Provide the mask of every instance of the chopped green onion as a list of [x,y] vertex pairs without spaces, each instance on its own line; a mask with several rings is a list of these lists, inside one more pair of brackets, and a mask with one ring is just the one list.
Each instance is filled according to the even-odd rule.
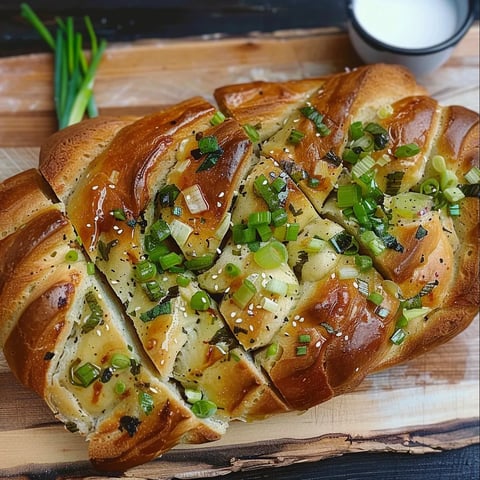
[[399,345],[403,343],[406,338],[407,334],[406,333],[402,328],[398,328],[393,334],[390,338],[391,342],[395,344],[395,345]]
[[78,259],[78,251],[76,250],[69,250],[65,256],[66,261],[70,263],[76,262]]
[[193,232],[193,228],[189,225],[177,219],[173,219],[173,220],[170,224],[170,229],[171,235],[177,244],[181,247],[185,245],[191,233]]
[[369,133],[373,136],[374,142],[374,146],[375,150],[380,150],[384,149],[387,145],[389,141],[389,135],[387,131],[380,125],[376,123],[371,122],[364,127],[364,131]]
[[281,226],[286,224],[288,220],[288,215],[284,208],[279,208],[271,212],[271,222],[275,228],[276,227]]
[[306,251],[310,253],[317,253],[325,249],[327,242],[317,237],[312,237],[314,238],[311,238],[308,244],[305,248],[305,252]]
[[288,285],[284,281],[274,278],[272,278],[266,283],[265,288],[268,292],[282,296],[286,296],[288,291]]
[[189,388],[185,388],[185,395],[186,399],[189,404],[193,404],[201,400],[203,396],[201,390],[197,389]]
[[304,133],[298,130],[294,129],[293,128],[288,138],[288,143],[295,145],[299,144],[304,137],[305,135]]
[[153,235],[155,239],[159,242],[163,241],[164,240],[169,237],[171,233],[168,224],[163,220],[159,219],[152,224],[150,228],[150,235]]
[[480,183],[480,168],[474,166],[464,175],[465,181],[466,179],[469,184],[475,184]]
[[137,263],[135,267],[135,278],[141,282],[145,282],[150,279],[154,278],[157,273],[157,269],[154,263],[147,260],[144,260]]
[[174,252],[171,252],[159,258],[159,262],[161,267],[163,270],[167,270],[174,266],[180,265],[182,263],[183,259],[180,255]]
[[92,262],[87,262],[87,274],[90,275],[94,275],[95,273],[95,264]]
[[439,155],[435,155],[432,159],[432,167],[439,173],[446,171],[446,164],[445,159],[443,156]]
[[338,270],[338,275],[339,279],[344,280],[357,278],[359,274],[359,270],[355,266],[351,265],[343,265],[345,266],[341,266]]
[[214,136],[203,136],[205,137],[201,137],[198,141],[198,147],[200,151],[201,154],[216,152],[219,148],[218,139]]
[[[157,262],[163,256],[169,253],[169,247],[164,243],[155,246],[151,246],[154,244],[147,241],[146,242],[146,250],[148,254],[148,257],[151,262]],[[147,240],[147,237],[144,239]]]
[[307,347],[306,345],[296,346],[296,355],[299,356],[303,356],[307,355]]
[[360,155],[361,152],[369,152],[373,151],[374,147],[374,139],[372,135],[366,132],[363,136],[354,141],[350,144],[350,148],[356,153]]
[[427,195],[434,195],[440,190],[440,186],[438,181],[434,178],[430,178],[426,180],[420,185],[420,193]]
[[313,122],[316,127],[317,131],[321,136],[325,136],[330,134],[330,130],[323,122],[324,116],[318,112],[318,110],[314,106],[308,105],[299,109],[301,114]]
[[154,401],[152,396],[146,392],[140,391],[138,395],[138,398],[139,404],[141,408],[146,415],[148,415],[153,412],[154,406]]
[[364,157],[359,161],[352,167],[352,174],[354,178],[359,178],[364,174],[368,172],[375,164],[375,162],[371,156],[368,155]]
[[254,181],[254,189],[257,194],[266,202],[270,211],[280,208],[280,200],[277,192],[274,191],[265,175],[261,173]]
[[190,301],[190,305],[192,309],[200,311],[205,311],[209,309],[211,305],[210,297],[208,295],[205,291],[201,290],[200,290],[196,292],[195,292]]
[[164,294],[164,292],[161,287],[157,280],[150,280],[145,283],[144,284],[148,298],[152,301],[156,301],[160,299]]
[[270,344],[269,344],[266,350],[266,357],[272,357],[277,355],[279,348],[279,347],[278,343],[272,343]]
[[224,114],[220,111],[218,109],[210,120],[211,125],[214,126],[220,125],[220,124],[224,122],[226,118]]
[[402,314],[398,319],[396,322],[396,327],[399,328],[404,328],[408,326],[408,319]]
[[283,190],[284,190],[287,185],[287,184],[280,176],[274,179],[271,184],[271,188],[276,192],[279,193]]
[[361,121],[355,121],[350,125],[349,130],[349,135],[352,140],[356,140],[360,138],[364,135],[363,125]]
[[126,392],[126,386],[124,382],[120,380],[115,383],[114,390],[116,394],[120,395]]
[[367,271],[368,270],[372,267],[373,263],[371,257],[364,255],[356,255],[355,258],[355,263],[359,268],[361,272]]
[[412,320],[412,319],[420,317],[423,317],[432,310],[428,307],[418,307],[420,308],[403,309],[403,314],[408,321]]
[[191,259],[184,262],[185,267],[190,270],[194,271],[201,270],[211,267],[213,264],[214,258],[212,254],[206,254],[199,257],[195,257]]
[[254,260],[260,268],[269,269],[273,269],[278,267],[286,262],[288,258],[287,248],[280,242],[275,240],[268,243],[262,247],[257,250],[254,254]]
[[236,277],[241,274],[241,269],[236,265],[232,263],[227,263],[225,267],[225,271],[228,276],[231,277]]
[[87,362],[74,371],[74,375],[80,382],[82,387],[87,387],[96,380],[100,376],[101,370],[99,367],[89,362]]
[[286,224],[285,241],[293,241],[297,240],[300,228],[300,225],[297,223]]
[[342,209],[348,207],[358,204],[361,200],[361,189],[359,185],[355,184],[348,184],[344,185],[339,185],[337,192],[337,203],[338,207]]
[[197,184],[195,184],[189,187],[188,187],[182,191],[185,201],[190,212],[193,214],[201,213],[209,209],[209,205],[205,199],[201,187]]
[[251,213],[248,218],[248,225],[251,226],[256,226],[264,224],[268,225],[272,222],[271,221],[272,216],[270,211],[268,209],[267,211],[255,212]]
[[310,343],[311,341],[311,336],[308,334],[300,334],[298,338],[299,343]]
[[243,309],[247,306],[257,291],[255,286],[249,279],[245,279],[238,289],[233,293],[232,298],[236,305]]
[[102,320],[103,314],[104,313],[97,300],[95,293],[89,291],[85,296],[85,301],[90,311],[90,314],[87,318],[82,326],[81,333],[87,333],[92,330],[99,325]]
[[267,297],[262,297],[260,305],[261,305],[262,309],[263,309],[272,313],[276,313],[278,310],[279,306],[277,302]]
[[456,187],[459,183],[457,175],[451,170],[448,170],[448,169],[441,173],[441,178],[440,183],[442,190],[453,187]]
[[373,231],[368,230],[361,233],[360,238],[362,242],[370,251],[375,257],[379,255],[387,248],[383,242]]
[[443,193],[448,202],[453,203],[455,203],[464,198],[465,198],[465,196],[461,189],[457,187],[451,187],[444,190],[443,189]]
[[130,359],[127,355],[120,353],[116,353],[114,354],[113,354],[110,362],[111,366],[115,369],[124,369],[129,367],[130,365]]
[[260,137],[259,133],[255,127],[249,124],[244,124],[243,127],[246,133],[250,140],[254,143],[259,141]]
[[177,275],[176,280],[177,285],[181,287],[187,287],[190,283],[190,278],[187,277],[183,275]]
[[267,242],[272,237],[273,233],[269,225],[263,224],[256,226],[256,230],[259,237],[262,242]]
[[211,401],[207,400],[199,400],[192,405],[191,409],[194,414],[199,418],[208,418],[214,415],[217,411],[217,407],[215,403]]
[[420,150],[419,146],[415,143],[411,143],[404,145],[400,146],[395,149],[394,154],[397,158],[404,158],[411,157],[418,154]]
[[359,157],[359,154],[354,151],[353,149],[349,148],[345,148],[345,149],[342,154],[342,160],[343,160],[349,163],[354,164],[358,161]]
[[384,298],[380,293],[376,292],[372,292],[367,296],[367,300],[368,300],[378,306],[383,302]]

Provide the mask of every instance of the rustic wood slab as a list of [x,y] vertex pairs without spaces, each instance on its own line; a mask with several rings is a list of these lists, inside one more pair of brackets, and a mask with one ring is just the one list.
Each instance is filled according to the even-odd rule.
[[[177,447],[160,459],[127,472],[126,476],[139,479],[200,478],[263,467],[276,467],[355,452],[390,451],[417,453],[441,451],[479,443],[479,323],[478,318],[469,328],[451,342],[421,357],[386,371],[371,375],[355,392],[336,398],[302,414],[289,414],[252,424],[233,423],[224,439],[213,444]],[[194,95],[202,95],[211,100],[213,87],[256,79],[286,79],[320,75],[354,67],[360,63],[345,34],[336,30],[281,31],[273,35],[236,38],[216,38],[167,41],[148,41],[110,46],[100,69],[95,91],[101,114],[141,114]],[[46,475],[50,478],[101,477],[88,465],[85,440],[65,431],[40,399],[19,384],[10,372],[4,358],[0,354],[0,478],[23,478]],[[40,54],[0,59],[0,181],[36,164],[39,144],[56,129],[51,98],[52,60],[49,55]],[[457,48],[448,63],[436,72],[420,80],[442,104],[461,104],[479,111],[479,27],[477,23]]]

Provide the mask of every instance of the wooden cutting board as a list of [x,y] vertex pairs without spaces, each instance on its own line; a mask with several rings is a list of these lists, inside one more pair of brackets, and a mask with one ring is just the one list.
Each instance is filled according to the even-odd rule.
[[[468,329],[449,343],[415,360],[369,377],[355,392],[336,398],[302,414],[288,414],[252,424],[234,423],[221,441],[203,446],[179,446],[158,460],[129,471],[127,475],[138,479],[201,478],[242,470],[269,466],[274,467],[361,451],[393,451],[415,453],[441,451],[473,444],[479,442],[479,317]],[[212,101],[212,89],[221,85],[257,79],[276,80],[315,76],[354,67],[360,63],[345,34],[336,30],[282,31],[268,36],[253,35],[240,38],[209,38],[166,41],[148,41],[125,44],[110,45],[102,62],[95,89],[101,114],[141,114],[194,95],[203,95]],[[0,478],[17,478],[48,474],[61,478],[76,476],[100,478],[88,465],[85,440],[64,430],[41,400],[17,383],[0,353]],[[52,58],[44,54],[0,59],[0,180],[36,164],[39,144],[56,129],[51,98],[52,74]],[[477,23],[457,48],[448,63],[436,72],[420,80],[442,104],[460,104],[479,111],[479,27]]]

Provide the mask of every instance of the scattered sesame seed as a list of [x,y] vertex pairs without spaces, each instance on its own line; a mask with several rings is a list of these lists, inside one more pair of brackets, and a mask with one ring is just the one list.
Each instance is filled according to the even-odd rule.
[[300,318],[300,314],[299,316],[298,314],[294,316],[294,320],[299,320]]
[[337,332],[335,335],[338,337],[342,336],[343,335],[341,331]]
[[252,333],[254,330],[254,329],[253,325],[249,325],[249,329]]
[[347,335],[346,336],[345,334],[344,339],[346,342],[349,338],[349,336]]
[[221,202],[217,202],[217,204],[216,202],[217,208],[221,208],[222,207],[222,203]]
[[92,190],[96,191],[97,189],[98,191],[99,186],[98,185],[94,185],[93,187],[92,185]]
[[237,314],[237,312],[231,312],[230,316],[232,317],[230,318],[234,318]]
[[123,233],[123,229],[119,229],[117,233],[120,235]]
[[239,318],[235,320],[235,323],[239,324],[243,322],[243,319],[241,318]]
[[317,341],[315,345],[316,348],[320,348],[321,344],[322,345],[321,341]]
[[223,191],[219,193],[218,197],[220,198],[224,197],[225,193],[225,191],[224,193]]
[[217,274],[213,274],[211,278],[213,279],[217,279],[218,277],[218,275]]
[[292,322],[293,327],[296,327],[297,326],[297,322],[295,321]]

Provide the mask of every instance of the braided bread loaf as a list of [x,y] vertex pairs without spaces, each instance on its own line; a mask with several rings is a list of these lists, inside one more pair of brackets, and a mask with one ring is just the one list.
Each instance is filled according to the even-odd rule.
[[20,381],[37,392],[66,426],[87,436],[91,460],[99,470],[124,470],[152,459],[181,442],[196,443],[219,439],[232,419],[252,420],[291,410],[304,410],[356,387],[367,374],[412,358],[446,341],[465,329],[478,311],[478,143],[478,114],[461,107],[440,107],[404,69],[396,66],[375,65],[323,78],[276,83],[256,82],[217,89],[214,94],[221,112],[201,98],[194,98],[142,118],[102,118],[85,121],[54,134],[41,148],[39,170],[30,170],[6,180],[0,187],[0,340],[9,366]]

